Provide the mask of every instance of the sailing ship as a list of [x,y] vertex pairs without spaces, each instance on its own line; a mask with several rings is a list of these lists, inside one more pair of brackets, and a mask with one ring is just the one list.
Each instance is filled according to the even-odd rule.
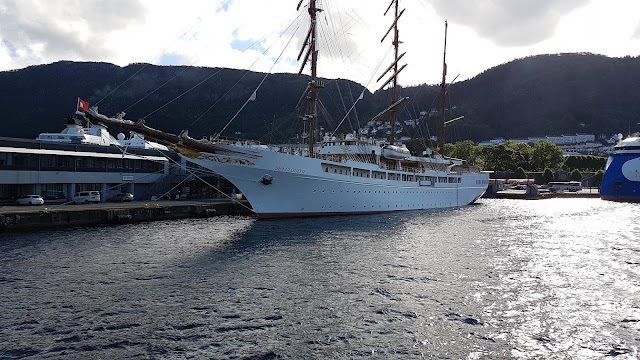
[[611,153],[605,168],[605,172],[601,183],[600,194],[601,198],[606,200],[619,201],[640,202],[640,137],[632,136],[622,139],[622,135],[620,135],[620,140]]
[[[307,8],[310,18],[310,26],[299,58],[305,53],[299,74],[310,64],[310,78],[303,96],[306,104],[303,119],[307,131],[308,147],[304,148],[288,146],[269,146],[246,141],[229,141],[218,138],[198,140],[191,138],[185,130],[179,135],[165,133],[146,126],[142,120],[137,122],[123,119],[122,115],[111,118],[99,114],[95,108],[87,109],[86,114],[92,121],[113,125],[171,143],[174,149],[187,160],[227,178],[247,198],[259,218],[381,213],[423,209],[454,208],[470,204],[482,196],[488,185],[489,175],[480,171],[477,167],[467,165],[461,160],[446,158],[441,154],[433,153],[413,155],[404,147],[395,144],[395,126],[398,110],[406,98],[398,98],[398,75],[406,66],[399,67],[399,40],[398,21],[404,10],[399,13],[399,0],[393,0],[384,15],[393,7],[395,15],[392,25],[384,36],[383,41],[391,32],[396,58],[378,79],[391,75],[381,88],[391,84],[392,101],[390,106],[374,118],[390,117],[391,129],[388,144],[380,144],[373,141],[359,139],[351,134],[344,136],[327,136],[316,145],[316,133],[318,92],[324,86],[317,76],[317,13],[322,10],[316,6],[316,0],[309,0]],[[446,90],[445,71],[443,71],[442,96]],[[445,58],[446,54],[446,34],[445,30]],[[299,0],[298,11],[303,1]],[[442,113],[444,127],[444,107]]]

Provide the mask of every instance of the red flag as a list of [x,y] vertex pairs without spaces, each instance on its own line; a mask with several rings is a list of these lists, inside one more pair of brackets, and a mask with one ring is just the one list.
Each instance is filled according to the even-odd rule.
[[89,109],[89,103],[79,98],[78,97],[78,102],[77,109],[83,111],[85,111]]

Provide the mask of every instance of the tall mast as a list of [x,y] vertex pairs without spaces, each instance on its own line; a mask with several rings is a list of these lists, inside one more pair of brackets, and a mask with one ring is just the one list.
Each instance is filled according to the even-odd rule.
[[392,84],[392,96],[391,105],[386,109],[375,117],[377,119],[387,112],[391,113],[390,119],[391,125],[391,133],[389,139],[390,144],[393,145],[395,140],[395,129],[397,118],[397,106],[404,102],[407,98],[398,99],[398,86],[397,79],[398,75],[406,66],[406,64],[399,68],[398,64],[400,59],[404,56],[404,53],[399,55],[399,38],[398,21],[404,12],[406,10],[399,11],[399,0],[392,0],[384,14],[385,16],[393,6],[394,8],[394,22],[382,38],[381,42],[385,42],[384,41],[391,31],[393,31],[394,61],[380,76],[378,79],[379,82],[388,72],[392,71],[391,77],[380,86],[380,90],[390,83]]
[[443,70],[441,88],[441,122],[440,135],[438,139],[438,145],[440,154],[444,156],[444,138],[445,134],[444,130],[445,124],[445,109],[446,87],[446,75],[447,71],[446,58],[446,50],[447,32],[448,24],[445,20],[445,30],[443,60]]
[[[398,63],[397,61],[399,53],[399,33],[397,23],[397,19],[394,23],[394,39],[393,43],[394,47],[394,64],[394,74],[398,73]],[[395,129],[397,118],[397,112],[395,108],[391,110],[391,131],[390,144],[393,145],[395,140]],[[392,99],[391,103],[394,104],[397,100],[397,76],[393,76],[393,80]],[[399,0],[395,0],[395,18],[398,19],[399,9]]]
[[[314,154],[315,129],[317,121],[317,102],[319,89],[323,87],[321,83],[317,80],[317,63],[318,57],[316,24],[317,26],[317,13],[323,10],[316,7],[316,0],[309,0],[308,12],[310,17],[310,27],[303,45],[298,57],[300,59],[306,47],[308,47],[306,54],[298,74],[301,74],[307,63],[311,57],[310,65],[311,77],[304,95],[307,101],[307,107],[305,115],[303,117],[303,121],[307,123],[308,129],[308,152],[310,157]],[[299,9],[303,0],[300,0],[297,7]]]

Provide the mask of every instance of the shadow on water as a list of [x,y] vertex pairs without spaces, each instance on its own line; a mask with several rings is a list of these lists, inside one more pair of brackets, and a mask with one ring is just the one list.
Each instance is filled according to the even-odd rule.
[[484,227],[483,206],[448,210],[403,212],[384,214],[258,221],[250,217],[222,217],[67,230],[34,237],[15,235],[8,241],[0,241],[0,261],[0,284],[8,289],[0,297],[2,304],[0,337],[12,341],[4,354],[34,354],[52,357],[62,356],[116,358],[134,357],[266,358],[277,357],[354,358],[415,358],[456,340],[455,357],[461,357],[468,347],[486,347],[485,328],[490,321],[475,300],[490,269],[487,260],[470,262],[464,260],[483,251],[472,234]]
[[423,210],[398,212],[382,214],[318,217],[263,220],[255,221],[245,232],[236,234],[234,240],[230,242],[225,250],[232,251],[246,251],[255,248],[264,248],[273,246],[313,244],[328,236],[338,236],[348,240],[348,236],[385,236],[390,237],[408,223],[421,219],[427,223],[431,217],[436,217],[441,220],[449,217],[456,216],[461,209],[445,209],[443,210]]

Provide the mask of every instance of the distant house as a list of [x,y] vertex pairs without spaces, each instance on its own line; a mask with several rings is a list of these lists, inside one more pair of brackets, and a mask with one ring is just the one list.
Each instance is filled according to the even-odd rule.
[[[576,134],[574,135],[546,136],[542,137],[514,138],[508,140],[514,143],[527,143],[534,144],[542,142],[549,141],[559,146],[563,151],[565,156],[572,155],[592,155],[605,156],[613,151],[613,147],[618,141],[619,133],[609,137],[600,134],[597,139],[605,141],[608,145],[604,146],[596,141],[596,136],[592,134]],[[479,146],[488,146],[501,144],[506,141],[502,138],[496,138],[478,143]]]
[[504,144],[506,141],[504,138],[500,137],[496,138],[494,138],[488,141],[484,141],[479,143],[478,145],[483,146],[488,146]]
[[593,134],[576,134],[576,141],[577,143],[581,143],[594,142],[595,140],[595,135]]
[[557,145],[563,145],[565,144],[563,135],[559,136],[548,136],[546,137],[546,141],[549,141]]
[[534,143],[534,144],[547,141],[547,137],[530,137],[528,138],[530,143]]

